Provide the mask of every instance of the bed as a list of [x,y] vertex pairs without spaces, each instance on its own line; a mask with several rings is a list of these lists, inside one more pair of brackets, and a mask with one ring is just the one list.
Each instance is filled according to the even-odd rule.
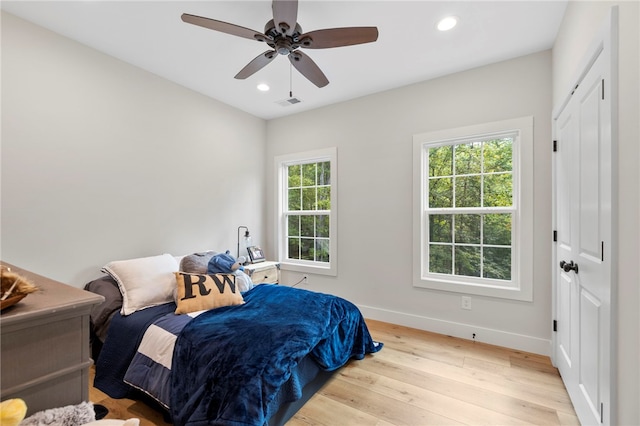
[[[212,275],[203,273],[201,266],[194,268],[168,254],[149,258],[112,262],[103,269],[108,274],[87,284],[84,289],[104,295],[106,300],[92,312],[92,348],[96,362],[94,386],[114,398],[133,398],[144,394],[165,410],[170,421],[177,425],[282,425],[341,367],[351,359],[360,359],[381,349],[383,344],[372,340],[359,309],[347,300],[334,296],[276,284],[261,284],[242,290],[229,275]],[[219,301],[211,302],[213,294]]]

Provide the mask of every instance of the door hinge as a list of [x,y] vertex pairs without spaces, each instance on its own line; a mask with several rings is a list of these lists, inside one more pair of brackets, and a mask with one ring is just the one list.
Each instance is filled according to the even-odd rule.
[[557,140],[553,140],[553,152],[557,152],[558,144]]
[[606,80],[602,79],[602,100],[606,99],[605,98],[605,81]]
[[553,241],[556,242],[557,242],[557,230],[554,230],[553,233]]
[[553,320],[553,331],[556,332],[557,332],[557,320]]
[[571,93],[571,95],[573,95],[579,86],[579,84],[576,84],[576,85]]
[[604,415],[603,414],[604,409],[603,407],[603,403],[601,403],[600,412],[600,423],[601,423],[605,422],[603,420]]
[[601,261],[604,261],[604,241],[601,241]]

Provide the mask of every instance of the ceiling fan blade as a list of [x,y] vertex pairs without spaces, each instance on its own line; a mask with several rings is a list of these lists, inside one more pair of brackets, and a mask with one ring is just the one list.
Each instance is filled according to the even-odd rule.
[[297,22],[298,0],[273,0],[272,5],[272,9],[275,27],[278,31],[285,34],[290,35],[294,32]]
[[378,31],[377,27],[347,27],[343,28],[339,28],[323,29],[309,32],[300,36],[301,43],[301,47],[313,49],[320,49],[362,44],[376,41],[378,37]]
[[289,54],[289,60],[298,71],[309,80],[318,87],[321,88],[325,86],[329,83],[328,79],[320,69],[310,57],[297,50]]
[[263,34],[254,30],[233,24],[204,17],[183,13],[181,18],[184,22],[210,29],[228,34],[237,36],[249,39],[263,41],[271,38]]
[[259,55],[250,62],[241,70],[238,73],[234,78],[239,79],[245,79],[252,75],[267,65],[277,56],[277,52],[274,50],[268,50]]

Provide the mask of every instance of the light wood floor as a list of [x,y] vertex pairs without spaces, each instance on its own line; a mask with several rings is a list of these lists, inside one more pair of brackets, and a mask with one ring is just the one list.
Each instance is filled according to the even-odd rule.
[[[338,371],[328,383],[288,422],[288,426],[326,425],[407,425],[416,426],[462,424],[471,425],[580,425],[557,370],[552,366],[548,357],[498,347],[371,320],[366,320],[373,338],[386,344],[382,350],[359,361],[353,361]],[[168,425],[160,414],[143,403],[126,399],[114,400],[90,386],[90,398],[93,403],[106,405],[110,410],[108,418],[141,418],[141,426]]]

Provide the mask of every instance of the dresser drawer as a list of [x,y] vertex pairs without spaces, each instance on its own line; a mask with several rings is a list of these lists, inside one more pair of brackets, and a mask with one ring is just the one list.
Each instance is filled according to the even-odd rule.
[[245,266],[245,273],[250,276],[251,279],[254,284],[268,283],[275,284],[279,283],[279,263],[275,262],[263,262],[261,263],[253,264]]
[[49,320],[45,323],[38,324],[34,322],[33,326],[9,332],[3,330],[1,343],[2,355],[0,386],[5,391],[12,389],[19,385],[54,375],[62,371],[71,371],[82,368],[84,362],[87,362],[85,347],[87,343],[83,334],[83,317],[77,317],[58,319],[53,314]]

